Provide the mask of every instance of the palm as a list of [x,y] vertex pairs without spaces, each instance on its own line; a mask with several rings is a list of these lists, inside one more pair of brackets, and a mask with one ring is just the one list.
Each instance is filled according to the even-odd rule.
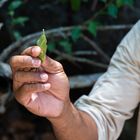
[[69,89],[69,83],[67,77],[64,72],[60,72],[62,73],[50,74],[49,73],[49,78],[48,82],[51,84],[51,88],[47,91],[43,93],[37,93],[37,98],[34,100],[30,100],[29,104],[27,105],[27,109],[37,115],[44,116],[54,117],[58,115],[62,110],[63,109],[64,99],[65,101],[67,97],[68,99]]

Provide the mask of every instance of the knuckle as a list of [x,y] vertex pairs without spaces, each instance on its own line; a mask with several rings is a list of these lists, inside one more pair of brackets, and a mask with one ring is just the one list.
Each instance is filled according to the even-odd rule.
[[9,61],[10,66],[13,67],[14,66],[15,56],[12,56]]
[[44,84],[38,84],[32,83],[34,84],[25,84],[22,88],[22,93],[26,93],[37,92],[44,90],[46,88]]
[[18,81],[18,79],[17,76],[18,78],[17,74],[18,76],[17,72],[13,74],[13,79],[14,81]]
[[[33,72],[27,72],[26,75],[26,81],[32,82],[32,83],[40,81],[38,82],[42,81],[40,80],[38,75]],[[25,77],[24,76],[24,78],[25,78]]]
[[38,90],[42,88],[41,84],[36,84],[36,90]]
[[43,84],[41,84],[41,88],[44,89],[45,89],[45,85]]
[[14,93],[14,95],[17,101],[19,101],[20,97],[20,95],[21,91],[20,94],[18,90],[17,89]]
[[33,84],[25,84],[22,88],[22,92],[25,93],[31,92],[33,89]]
[[32,64],[32,58],[29,56],[25,56],[27,57],[23,57],[22,62],[22,63],[31,64]]
[[35,84],[31,84],[27,86],[27,91],[31,91],[30,92],[35,90],[36,88]]
[[30,74],[33,80],[36,81],[42,81],[41,76],[40,78],[39,74],[33,73],[31,74]]
[[[16,81],[19,81],[21,78],[21,76],[19,72],[17,72],[13,75],[13,79]],[[22,75],[22,77],[23,77],[23,76]]]
[[61,68],[63,68],[62,64],[59,62],[58,61],[58,66]]
[[39,91],[43,90],[44,88],[45,90],[45,85],[43,84],[36,84],[36,89]]
[[63,71],[63,65],[62,64],[58,62],[57,65],[57,67],[59,71]]

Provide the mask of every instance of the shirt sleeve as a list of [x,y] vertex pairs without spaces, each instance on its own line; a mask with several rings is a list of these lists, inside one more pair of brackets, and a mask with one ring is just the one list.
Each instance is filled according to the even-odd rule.
[[93,88],[88,96],[84,95],[78,99],[75,103],[75,105],[78,109],[87,113],[93,118],[96,123],[98,130],[98,140],[116,140],[119,136],[121,132],[124,125],[125,120],[126,120],[132,117],[135,109],[137,106],[140,100],[140,21],[138,21],[124,38],[118,46],[111,60],[110,64],[106,73],[101,76],[94,86]]

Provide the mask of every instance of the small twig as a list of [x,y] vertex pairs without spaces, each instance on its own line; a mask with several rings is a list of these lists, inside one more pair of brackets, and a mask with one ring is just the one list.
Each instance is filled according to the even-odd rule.
[[72,55],[79,55],[77,56],[86,55],[97,55],[97,52],[95,51],[76,51],[72,53],[74,54]]
[[138,18],[140,14],[140,9],[137,7],[138,8],[131,6],[130,9],[131,9],[134,14],[135,12],[135,14]]
[[108,65],[103,64],[101,63],[95,62],[95,61],[84,58],[76,57],[71,57],[71,59],[75,60],[75,62],[85,63],[90,65],[93,66],[99,67],[102,68],[107,69]]
[[44,4],[40,6],[41,11],[42,10],[47,9],[51,10],[49,9],[54,10],[54,5],[59,4],[59,1],[57,0],[53,1],[51,2],[53,3],[46,3],[44,6]]
[[5,4],[8,0],[1,0],[0,3],[0,8]]
[[129,29],[133,27],[133,24],[129,24],[125,25],[126,24],[122,25],[109,25],[103,26],[99,26],[97,30],[101,31],[105,31],[108,30],[106,31],[113,30],[124,30]]
[[0,23],[0,31],[3,25],[3,23]]
[[106,3],[104,7],[98,11],[89,19],[82,24],[84,25],[95,19],[104,12],[104,11],[110,4],[110,2],[111,4],[113,0],[111,0],[107,3]]
[[61,59],[65,59],[71,62],[77,62],[89,64],[89,65],[99,67],[106,69],[107,69],[108,65],[96,62],[93,60],[91,60],[84,58],[72,56],[58,51],[59,50],[54,50],[53,52],[59,56],[61,56]]
[[104,52],[103,51],[95,42],[87,37],[88,36],[82,35],[82,38],[92,46],[92,48],[94,48],[98,53],[100,55],[105,59],[105,61],[109,63],[110,61],[110,59],[108,55]]
[[69,77],[70,83],[70,87],[71,89],[84,88],[88,87],[93,86],[93,85],[97,80],[103,73],[96,73],[94,74],[84,75],[80,75]]

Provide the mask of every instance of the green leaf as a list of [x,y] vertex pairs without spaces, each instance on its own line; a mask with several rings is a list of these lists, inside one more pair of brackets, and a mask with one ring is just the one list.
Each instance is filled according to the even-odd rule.
[[116,0],[116,4],[118,8],[119,6],[119,8],[123,6],[124,5],[124,1],[123,3],[124,0]]
[[63,40],[59,42],[59,45],[63,47],[64,51],[69,54],[73,53],[72,52],[72,47],[71,43],[67,40]]
[[18,1],[16,0],[17,1],[12,1],[8,7],[8,10],[13,11],[21,6],[23,2],[19,0]]
[[82,32],[80,28],[78,27],[77,27],[73,28],[73,30],[71,32],[71,36],[73,41],[77,41],[79,39]]
[[95,21],[91,21],[88,23],[88,27],[87,28],[89,32],[95,36],[97,35],[97,28],[99,24],[99,23]]
[[134,0],[116,0],[116,3],[117,7],[121,7],[127,5],[131,7],[134,3]]
[[109,15],[115,18],[117,17],[118,13],[118,7],[117,9],[116,5],[112,4],[111,3],[108,7],[107,11]]
[[53,41],[52,43],[50,43],[46,46],[48,46],[48,51],[52,52],[56,47],[56,45]]
[[8,14],[9,16],[13,17],[15,13],[14,11],[9,11]]
[[15,18],[12,20],[12,24],[15,25],[19,24],[23,26],[25,25],[23,24],[29,20],[29,18],[27,17],[17,17],[19,18]]
[[41,48],[41,52],[39,56],[39,57],[42,63],[43,62],[47,59],[46,58],[47,44],[47,41],[44,29],[43,30],[43,31],[41,35],[37,41],[37,45]]
[[78,11],[80,8],[81,4],[81,0],[71,0],[71,6],[73,11]]

